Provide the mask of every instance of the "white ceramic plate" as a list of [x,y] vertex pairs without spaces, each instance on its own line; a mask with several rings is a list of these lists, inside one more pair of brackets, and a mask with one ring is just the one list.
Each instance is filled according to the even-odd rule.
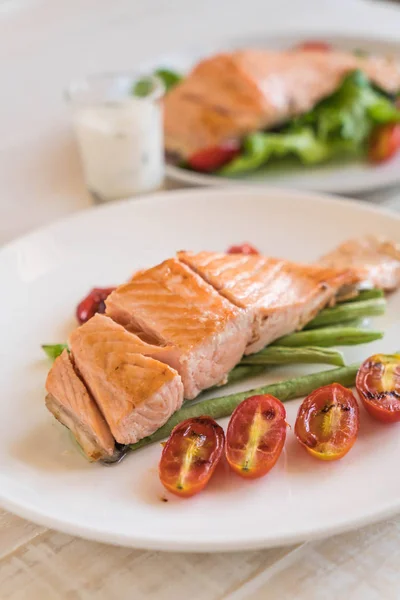
[[[365,162],[351,162],[343,164],[330,164],[314,167],[294,167],[293,169],[268,167],[265,172],[253,173],[229,180],[233,185],[278,186],[335,193],[357,193],[394,185],[400,182],[400,155],[396,158],[384,165],[372,166]],[[324,39],[336,47],[351,51],[357,49],[384,55],[388,54],[400,59],[400,44],[391,43],[372,38],[335,36],[322,33],[318,36],[304,32],[295,35],[263,38],[253,37],[222,43],[212,48],[202,49],[191,49],[169,56],[161,56],[143,66],[143,71],[159,66],[168,66],[183,73],[187,72],[198,60],[219,50],[242,47],[287,48],[307,39]],[[168,165],[167,170],[168,177],[187,184],[204,186],[227,185],[227,178],[193,172],[176,166]]]
[[[289,430],[286,447],[275,469],[264,479],[249,483],[222,469],[203,493],[187,501],[168,496],[169,502],[161,502],[163,491],[156,472],[161,449],[158,444],[128,456],[120,466],[106,467],[88,463],[73,446],[68,433],[44,408],[44,382],[49,365],[39,345],[64,341],[75,324],[73,311],[79,299],[92,287],[123,282],[137,267],[149,266],[173,254],[178,248],[223,250],[232,243],[249,240],[265,253],[309,262],[347,237],[372,231],[400,241],[400,217],[363,204],[316,195],[275,190],[268,191],[219,189],[170,192],[139,200],[112,204],[68,218],[17,241],[0,251],[0,280],[2,284],[0,355],[0,504],[13,512],[47,526],[97,540],[132,546],[173,550],[208,551],[245,549],[290,543],[334,533],[377,520],[400,509],[400,480],[397,474],[400,449],[399,426],[379,426],[363,412],[359,440],[349,455],[338,463],[321,463],[304,453]],[[348,361],[361,360],[377,350],[393,351],[400,346],[400,294],[390,297],[388,315],[374,322],[387,333],[384,342],[344,350]],[[311,371],[310,367],[271,370],[270,375],[258,379],[259,384]],[[287,403],[289,423],[293,426],[300,400]],[[250,389],[257,381],[242,383],[240,389]]]

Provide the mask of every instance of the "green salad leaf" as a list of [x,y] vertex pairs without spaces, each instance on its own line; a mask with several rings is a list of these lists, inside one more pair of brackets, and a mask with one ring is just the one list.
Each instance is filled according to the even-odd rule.
[[148,78],[145,78],[145,77],[135,82],[132,89],[132,93],[134,96],[141,97],[145,97],[151,94],[152,91],[154,86],[153,81]]
[[351,145],[342,140],[332,144],[317,137],[311,127],[302,127],[297,131],[281,133],[257,133],[249,135],[245,140],[242,153],[232,161],[219,170],[219,174],[226,175],[234,175],[256,170],[264,165],[273,158],[282,158],[295,155],[303,164],[312,165],[324,162],[340,151],[347,152],[352,150]]
[[242,152],[238,157],[219,170],[219,174],[230,176],[256,170],[275,158],[296,157],[304,164],[318,164],[344,154],[358,155],[365,151],[367,141],[373,128],[377,125],[400,122],[400,112],[392,101],[372,85],[361,71],[354,71],[345,77],[340,86],[333,94],[319,102],[311,111],[295,119],[278,133],[261,132],[249,135],[244,139]]
[[160,68],[153,73],[160,78],[164,84],[166,92],[170,90],[182,80],[182,76],[176,72],[168,69]]
[[[165,88],[165,92],[167,92],[175,86],[175,85],[181,81],[182,76],[176,72],[165,68],[161,68],[154,71],[154,75],[158,77],[163,83]],[[144,77],[135,82],[132,89],[132,94],[138,97],[145,97],[149,95],[153,90],[154,84],[152,80],[148,77]]]
[[345,77],[340,87],[332,95],[318,103],[313,110],[293,121],[292,127],[297,128],[307,125],[311,125],[319,139],[328,141],[340,139],[352,140],[354,144],[363,143],[375,124],[383,124],[400,121],[400,113],[389,99],[375,89],[361,71],[354,71]]
[[66,344],[56,344],[50,345],[46,344],[48,345],[42,345],[42,348],[46,354],[51,360],[55,360],[58,356],[62,354],[62,353],[66,348],[68,351],[68,345]]

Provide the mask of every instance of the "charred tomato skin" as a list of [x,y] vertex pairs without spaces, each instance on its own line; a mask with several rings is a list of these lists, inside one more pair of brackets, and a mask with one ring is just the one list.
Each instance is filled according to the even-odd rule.
[[175,495],[184,498],[190,497],[200,492],[207,485],[219,462],[223,453],[225,442],[225,435],[221,426],[209,416],[201,416],[183,421],[174,428],[163,449],[159,465],[159,479],[166,489]]
[[246,242],[245,243],[238,245],[233,245],[228,248],[227,253],[228,254],[236,254],[255,255],[259,255],[260,253],[254,246]]
[[282,403],[273,396],[266,394],[253,396],[246,399],[236,408],[231,417],[227,430],[225,452],[227,461],[232,470],[242,477],[248,479],[254,479],[266,475],[275,465],[281,453],[285,443],[287,426],[285,409]]
[[97,313],[105,313],[105,301],[112,291],[116,289],[115,287],[110,287],[108,288],[93,288],[86,297],[81,300],[76,309],[76,317],[79,323],[80,324],[84,324]]
[[347,454],[353,446],[357,438],[359,427],[359,410],[357,401],[351,390],[336,383],[319,388],[306,397],[299,409],[295,424],[295,435],[302,446],[313,456],[321,460],[329,461],[338,460]]
[[400,354],[389,355],[377,354],[368,358],[361,366],[357,374],[356,381],[356,387],[363,405],[369,414],[375,419],[384,423],[394,423],[400,421]]

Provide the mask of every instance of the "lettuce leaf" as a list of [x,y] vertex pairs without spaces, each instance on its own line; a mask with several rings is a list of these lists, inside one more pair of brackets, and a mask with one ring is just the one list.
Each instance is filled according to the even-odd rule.
[[60,356],[65,349],[69,350],[67,344],[56,344],[48,345],[50,344],[45,344],[41,346],[43,350],[46,354],[51,360],[55,360],[58,356]]
[[243,153],[218,171],[219,175],[231,176],[256,170],[275,158],[296,157],[304,164],[313,165],[322,163],[339,154],[350,154],[358,150],[353,143],[346,140],[339,140],[335,142],[328,142],[317,137],[310,127],[303,127],[297,131],[284,133],[256,133],[247,137],[244,143]]
[[366,150],[367,141],[373,128],[377,125],[400,122],[400,112],[391,100],[372,86],[362,72],[356,71],[346,76],[337,90],[330,96],[319,102],[310,112],[295,119],[278,133],[261,132],[249,135],[244,140],[242,154],[218,171],[222,175],[231,176],[256,170],[274,159],[281,159],[287,157],[295,157],[304,164],[309,165],[319,164],[343,154],[358,155]]
[[383,124],[400,121],[400,113],[389,99],[375,89],[361,71],[354,71],[345,77],[340,87],[332,95],[318,103],[313,110],[293,121],[292,128],[300,128],[305,125],[311,125],[319,139],[329,141],[340,139],[351,140],[355,143],[364,142],[369,135],[372,128],[375,124]]

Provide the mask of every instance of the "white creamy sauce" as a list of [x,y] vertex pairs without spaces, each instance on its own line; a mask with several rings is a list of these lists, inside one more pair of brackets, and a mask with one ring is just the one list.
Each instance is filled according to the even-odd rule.
[[110,200],[156,189],[161,186],[164,174],[163,124],[161,103],[133,97],[125,101],[94,106],[77,107],[74,116],[74,124],[79,145],[85,178],[90,191],[103,200]]

